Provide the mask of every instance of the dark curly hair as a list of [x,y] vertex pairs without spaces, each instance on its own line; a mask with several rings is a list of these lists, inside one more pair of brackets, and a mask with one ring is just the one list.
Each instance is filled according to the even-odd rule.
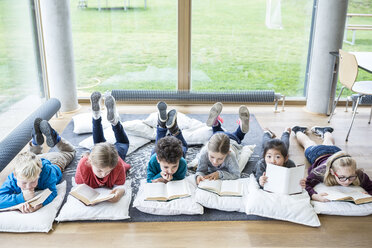
[[165,137],[160,139],[157,144],[155,150],[157,157],[159,161],[165,161],[165,162],[174,164],[179,162],[183,154],[182,145],[181,141],[173,136],[167,136]]

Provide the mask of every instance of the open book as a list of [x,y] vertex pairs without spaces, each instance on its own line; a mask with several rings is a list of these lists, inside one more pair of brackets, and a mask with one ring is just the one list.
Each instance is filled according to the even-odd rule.
[[[27,201],[33,208],[44,202],[49,196],[52,192],[48,188],[38,192],[37,192],[35,196],[31,199]],[[0,212],[5,211],[17,210],[18,209],[20,205],[24,204],[25,203],[21,203],[19,204],[11,207],[0,209]]]
[[266,176],[268,177],[267,181],[264,185],[264,190],[276,193],[289,194],[302,193],[302,188],[300,184],[300,180],[304,177],[305,165],[300,165],[296,167],[289,168],[275,165],[271,164],[267,164],[266,171]]
[[79,184],[79,185],[75,187],[71,190],[70,194],[88,206],[91,205],[111,199],[116,195],[114,194],[104,194],[100,193],[86,184]]
[[165,184],[160,182],[154,183],[146,183],[144,187],[145,196],[145,200],[152,201],[169,201],[175,199],[187,197],[191,196],[191,193],[187,183],[185,179],[183,180],[175,181],[171,181]]
[[324,185],[318,193],[327,193],[328,195],[323,197],[329,200],[334,201],[350,201],[355,203],[356,204],[361,204],[365,203],[372,202],[372,195],[369,195],[364,189],[359,186],[356,186],[352,185],[347,187],[341,186],[326,186]]
[[243,191],[242,183],[238,180],[204,180],[199,183],[198,187],[201,189],[206,190],[219,195],[220,196],[242,196],[243,194],[242,189]]

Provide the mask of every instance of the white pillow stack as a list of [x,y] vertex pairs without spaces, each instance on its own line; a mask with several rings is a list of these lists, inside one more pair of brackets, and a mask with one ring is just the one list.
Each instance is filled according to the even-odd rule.
[[203,206],[208,208],[231,212],[232,211],[245,212],[245,203],[246,195],[248,194],[249,178],[241,178],[236,180],[238,180],[242,183],[243,187],[243,197],[218,196],[217,194],[198,188],[196,189],[195,196],[196,201]]
[[[67,200],[63,206],[56,220],[56,221],[61,222],[66,221],[89,220],[121,220],[130,218],[129,213],[129,207],[131,200],[132,191],[131,186],[131,180],[126,180],[125,184],[120,186],[116,186],[113,188],[124,187],[125,191],[124,195],[118,202],[114,203],[108,202],[102,202],[92,206],[87,206],[79,200],[69,194]],[[96,190],[101,193],[106,193],[112,190],[107,188],[97,188]],[[74,177],[71,181],[75,182]]]
[[[152,140],[136,136],[133,136],[128,134],[129,144],[129,149],[127,153],[127,155],[128,155],[144,145],[150,142]],[[107,142],[114,144],[116,141],[113,131],[110,129],[105,129],[104,131],[104,135]],[[87,149],[91,149],[94,145],[92,136],[90,136],[79,143],[79,146],[83,147]]]
[[[128,136],[130,143],[128,154],[136,150],[156,138],[156,130],[158,114],[159,113],[155,112],[148,116],[145,120],[134,120],[122,122],[123,127]],[[182,129],[183,135],[188,145],[192,145],[203,144],[208,141],[212,134],[212,129],[200,121],[189,117],[179,111],[177,115],[179,128]],[[84,113],[73,116],[74,124],[74,133],[80,134],[92,132],[92,117],[90,113]],[[103,118],[102,123],[104,131],[104,135],[107,141],[108,142],[113,144],[116,142],[115,137],[109,122]],[[93,146],[93,140],[91,136],[78,143],[80,146],[90,150]]]
[[[73,132],[77,134],[93,133],[92,132],[92,114],[90,113],[81,113],[83,114],[78,114],[72,117],[74,123],[74,127]],[[106,118],[102,118],[102,125],[103,129],[105,129],[111,126],[111,125],[107,120]],[[103,115],[101,116],[105,116],[107,115]]]
[[[312,205],[313,205],[316,212],[316,213],[321,214],[329,215],[352,216],[364,216],[371,215],[372,213],[372,203],[368,203],[357,205],[351,202],[336,201],[328,202],[311,201]],[[317,184],[314,188],[315,191],[320,193],[322,192],[326,192],[327,190],[326,191],[327,186],[322,183]]]
[[251,215],[256,215],[275,219],[297,223],[314,227],[318,227],[321,225],[317,215],[310,203],[310,198],[308,194],[305,190],[301,194],[289,195],[279,194],[267,192],[259,188],[258,184],[252,173],[250,178],[249,193],[247,196],[245,210],[246,214]]
[[60,208],[66,193],[66,181],[64,181],[57,185],[57,190],[58,194],[56,198],[51,202],[47,205],[36,211],[32,213],[23,214],[18,211],[0,212],[0,232],[43,232],[47,233],[52,229],[52,225],[59,209]]
[[133,203],[133,207],[136,207],[139,211],[150,214],[159,215],[182,215],[180,214],[190,215],[203,214],[204,211],[202,206],[196,202],[195,195],[196,184],[194,174],[185,179],[190,187],[190,191],[193,194],[189,197],[172,200],[167,202],[153,201],[145,201],[145,197],[144,186],[146,183],[146,179],[142,179],[136,198]]

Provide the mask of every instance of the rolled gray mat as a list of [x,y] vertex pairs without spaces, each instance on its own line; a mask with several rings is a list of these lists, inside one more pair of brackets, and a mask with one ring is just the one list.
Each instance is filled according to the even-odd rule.
[[29,116],[21,123],[8,135],[0,142],[0,171],[2,171],[8,164],[23,148],[31,139],[31,134],[35,118],[39,117],[46,120],[50,120],[55,113],[60,109],[61,105],[60,100],[52,98],[44,103]]

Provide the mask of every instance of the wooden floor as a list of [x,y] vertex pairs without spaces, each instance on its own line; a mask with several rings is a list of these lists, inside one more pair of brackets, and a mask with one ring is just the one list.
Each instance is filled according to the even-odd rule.
[[[184,222],[150,223],[62,223],[54,224],[54,230],[47,234],[18,234],[0,233],[0,247],[19,247],[23,246],[32,247],[101,247],[322,247],[340,247],[344,246],[363,247],[371,247],[372,241],[372,215],[365,217],[319,216],[322,226],[318,228],[313,228],[281,221],[245,221],[223,222]],[[357,116],[348,143],[344,141],[351,119],[351,112],[345,112],[340,106],[330,125],[335,129],[334,133],[336,144],[349,153],[357,160],[358,167],[363,169],[372,178],[372,151],[371,147],[372,133],[372,126],[368,124],[368,120],[370,108],[361,108]],[[327,116],[308,113],[303,106],[287,106],[284,112],[274,113],[271,105],[247,105],[251,113],[255,115],[262,127],[270,127],[275,133],[280,134],[284,128],[296,125],[306,125],[310,127],[314,125],[327,125]],[[127,105],[121,104],[118,108],[120,113],[150,113],[156,110],[154,105]],[[297,164],[306,162],[302,151],[292,134],[291,141],[290,156]],[[182,113],[208,113],[210,106],[206,105],[173,106]],[[75,113],[69,113],[53,119],[51,123],[58,131],[62,131]],[[223,113],[237,113],[239,105],[225,105]],[[84,104],[78,112],[89,112],[89,105]],[[312,136],[318,143],[322,142],[319,138]]]

